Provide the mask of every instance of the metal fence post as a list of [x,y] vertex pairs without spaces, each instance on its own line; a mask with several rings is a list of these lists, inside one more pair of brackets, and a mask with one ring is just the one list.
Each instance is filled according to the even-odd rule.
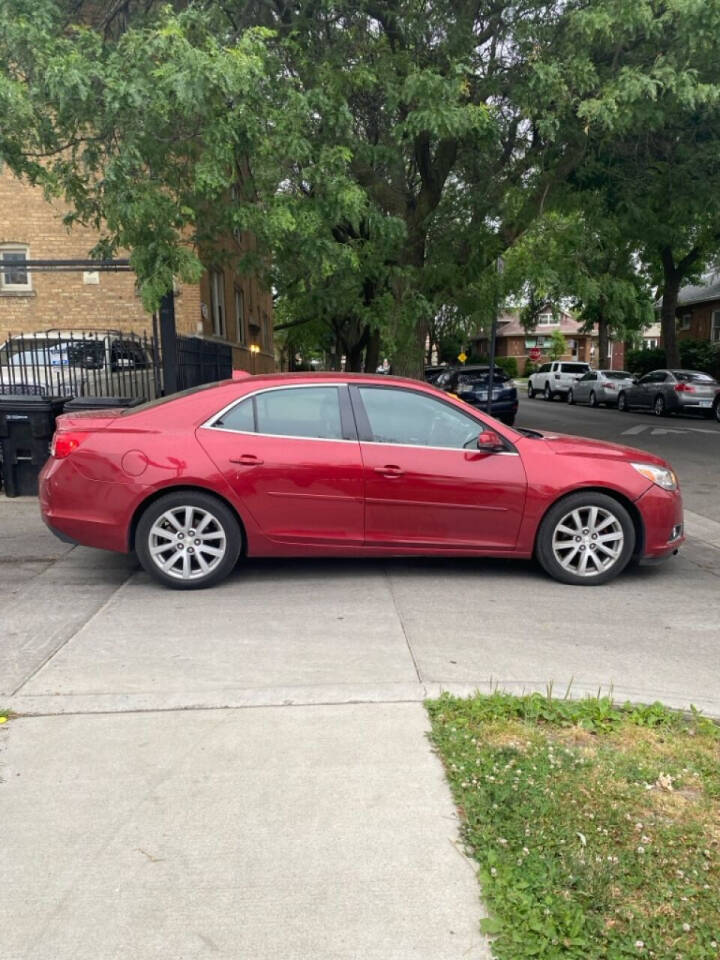
[[178,373],[177,340],[175,321],[174,296],[172,289],[162,296],[159,312],[159,322],[163,379],[163,394],[168,395],[178,391]]

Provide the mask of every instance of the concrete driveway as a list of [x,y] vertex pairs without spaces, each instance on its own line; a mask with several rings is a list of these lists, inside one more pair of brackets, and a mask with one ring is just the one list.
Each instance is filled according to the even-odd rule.
[[[249,561],[219,589],[187,595],[155,586],[131,559],[62,545],[42,529],[35,500],[0,500],[0,572],[5,593],[0,615],[0,703],[21,715],[0,728],[0,941],[7,960],[111,960],[125,953],[137,960],[208,957],[256,960],[463,960],[490,956],[477,924],[482,913],[473,869],[458,847],[457,820],[438,760],[429,749],[423,699],[446,689],[461,693],[492,688],[614,693],[615,697],[695,706],[720,716],[720,522],[700,512],[688,513],[689,542],[678,557],[658,568],[636,569],[602,589],[568,587],[551,582],[533,563],[483,560]],[[704,507],[700,478],[694,507]]]

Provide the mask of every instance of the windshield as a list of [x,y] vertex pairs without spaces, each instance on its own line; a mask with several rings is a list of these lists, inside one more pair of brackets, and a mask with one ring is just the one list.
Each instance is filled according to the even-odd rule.
[[540,438],[540,439],[544,438],[544,434],[538,431],[533,430],[525,428],[515,427],[516,431],[529,438],[537,439]]
[[[487,384],[489,380],[489,371],[470,371],[470,372],[459,374],[458,379],[458,383],[482,383]],[[493,383],[505,383],[510,379],[504,371],[494,370]]]
[[585,373],[589,369],[587,364],[583,363],[562,363],[561,368],[562,372],[569,373]]
[[122,416],[127,416],[146,411],[204,390],[212,389],[222,384],[230,381],[225,380],[223,381],[216,381],[185,389],[185,390],[157,398],[135,406],[128,408],[123,412]]
[[632,379],[632,375],[625,371],[602,371],[603,377],[607,379],[617,380],[628,379]]

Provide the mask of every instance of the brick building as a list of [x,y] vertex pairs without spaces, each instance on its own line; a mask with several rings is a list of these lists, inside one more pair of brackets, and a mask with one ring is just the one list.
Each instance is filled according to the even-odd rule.
[[709,274],[704,279],[704,284],[684,286],[678,294],[678,305],[676,310],[678,339],[706,340],[720,345],[720,274]]
[[[588,362],[591,366],[612,369],[623,369],[624,359],[624,343],[609,341],[609,356],[601,363],[598,353],[598,336],[596,327],[590,332],[582,332],[582,324],[565,311],[548,307],[539,314],[537,326],[532,332],[526,332],[520,321],[519,310],[505,311],[498,319],[496,335],[496,353],[498,357],[515,357],[521,376],[532,351],[540,351],[540,362],[546,361],[552,333],[558,329],[566,339],[568,351],[561,360]],[[482,328],[473,339],[474,351],[482,356],[488,354],[490,330]]]
[[[131,273],[25,272],[12,265],[19,259],[86,259],[99,236],[92,229],[76,225],[70,233],[62,224],[63,204],[46,201],[42,191],[4,172],[0,172],[0,343],[9,334],[29,333],[52,329],[68,330],[109,328],[138,333],[152,331],[152,317],[144,310]],[[177,333],[227,342],[233,347],[233,367],[263,373],[274,369],[272,297],[251,274],[239,274],[228,268],[206,272],[198,285],[181,285],[175,303]],[[227,240],[240,254],[253,240],[245,234]],[[253,357],[249,346],[258,346],[261,350]]]

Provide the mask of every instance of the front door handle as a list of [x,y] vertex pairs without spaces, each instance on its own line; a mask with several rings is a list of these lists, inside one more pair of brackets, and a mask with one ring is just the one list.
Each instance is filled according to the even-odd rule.
[[377,466],[373,468],[375,472],[383,475],[389,478],[403,476],[404,472],[399,466],[390,464],[391,465]]
[[254,455],[248,454],[243,454],[237,457],[231,457],[229,462],[236,464],[247,466],[254,466],[263,464],[263,460]]

